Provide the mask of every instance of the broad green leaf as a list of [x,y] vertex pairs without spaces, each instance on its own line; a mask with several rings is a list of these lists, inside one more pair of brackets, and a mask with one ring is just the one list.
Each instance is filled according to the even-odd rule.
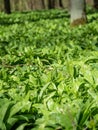
[[0,130],[7,130],[6,126],[3,121],[0,120]]
[[28,107],[26,109],[27,111],[30,104],[30,102],[28,101],[24,101],[24,100],[20,102],[18,102],[11,108],[10,117],[11,117],[16,114],[20,111],[25,107]]
[[16,130],[24,130],[24,129],[27,124],[28,123],[23,123],[23,124],[19,126]]

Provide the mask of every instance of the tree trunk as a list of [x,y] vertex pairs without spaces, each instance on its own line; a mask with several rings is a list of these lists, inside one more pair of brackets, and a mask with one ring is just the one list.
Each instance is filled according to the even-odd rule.
[[19,10],[19,6],[18,8],[19,4],[18,6],[19,3],[19,0],[10,0],[12,10],[17,11]]
[[71,19],[71,25],[74,26],[82,24],[85,24],[87,19],[86,16],[86,5],[85,0],[70,0],[70,4],[71,8],[70,7]]
[[62,0],[62,3],[63,7],[69,10],[69,6],[70,2],[69,0]]
[[43,1],[41,0],[32,0],[33,8],[35,10],[39,10],[44,9]]
[[55,0],[48,0],[48,7],[49,9],[53,9],[55,6]]
[[10,0],[4,0],[4,4],[5,12],[8,14],[12,13],[11,12],[10,4]]
[[98,10],[98,0],[94,0],[94,8]]
[[45,9],[45,4],[44,0],[41,0],[42,2],[43,9]]
[[59,4],[61,8],[64,8],[62,1],[63,0],[59,0]]

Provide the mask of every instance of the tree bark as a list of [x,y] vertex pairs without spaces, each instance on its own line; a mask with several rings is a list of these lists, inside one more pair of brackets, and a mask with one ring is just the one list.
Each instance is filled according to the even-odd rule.
[[59,4],[61,8],[64,8],[62,1],[63,0],[59,0]]
[[8,14],[12,13],[11,12],[10,4],[10,0],[4,0],[4,4],[5,12]]
[[10,1],[11,3],[12,10],[16,11],[20,10],[19,9],[18,5],[19,7],[18,3],[19,5],[19,0],[14,0]]
[[60,5],[59,0],[53,0],[55,1],[54,6],[54,8],[60,8]]
[[85,0],[70,0],[70,4],[71,8],[70,7],[71,19],[71,25],[74,26],[82,24],[85,24],[87,20],[86,15],[86,5]]
[[62,0],[63,7],[69,10],[69,8],[70,0]]
[[33,8],[35,10],[39,10],[44,9],[43,1],[41,0],[32,0]]
[[49,9],[53,9],[55,6],[55,0],[48,0],[48,7]]
[[40,0],[42,1],[42,6],[44,10],[45,8],[45,4],[44,0]]

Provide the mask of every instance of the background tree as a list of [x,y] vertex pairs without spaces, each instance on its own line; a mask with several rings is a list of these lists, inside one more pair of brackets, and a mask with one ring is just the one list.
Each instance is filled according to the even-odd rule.
[[55,2],[55,8],[63,8],[63,5],[62,0],[57,0],[53,1]]
[[94,8],[97,9],[98,9],[98,0],[94,0]]
[[[59,8],[64,8],[69,9],[69,1],[71,0],[0,0],[0,11],[4,11],[4,9],[4,8],[6,9],[5,12],[6,12],[10,13],[11,12],[7,10],[9,10],[8,7],[10,4],[11,6],[11,10],[14,11],[24,11],[37,10],[44,9]],[[87,0],[85,1],[96,8],[98,7],[97,4],[98,6],[98,1],[96,0]],[[4,2],[5,2],[5,6],[4,7]]]
[[55,1],[53,0],[48,0],[48,8],[51,9],[55,7]]
[[4,4],[5,12],[8,14],[12,13],[11,12],[10,4],[10,0],[4,0]]
[[72,27],[73,26],[86,23],[87,18],[86,17],[86,5],[85,0],[70,0],[70,9],[71,23]]
[[59,0],[59,3],[60,7],[64,8],[62,1],[63,0]]

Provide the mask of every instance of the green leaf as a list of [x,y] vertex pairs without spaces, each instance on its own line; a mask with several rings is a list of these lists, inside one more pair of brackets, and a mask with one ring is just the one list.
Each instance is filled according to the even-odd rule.
[[83,127],[83,126],[86,122],[90,116],[91,112],[91,108],[93,104],[93,102],[89,103],[91,102],[86,102],[88,103],[85,103],[82,107],[78,116],[78,124],[76,125],[78,125],[77,129],[79,129]]
[[25,100],[18,102],[11,108],[10,117],[11,117],[19,112],[24,108],[27,107],[26,109],[27,111],[30,104],[30,102],[28,101],[23,101]]
[[0,119],[0,130],[7,130],[6,126]]
[[42,98],[44,93],[51,83],[50,82],[48,83],[44,86],[43,87],[40,92],[38,98],[39,96],[39,100]]
[[19,126],[16,130],[24,130],[25,126],[29,123],[23,123],[23,124]]
[[4,99],[0,99],[0,112],[1,110],[0,115],[1,119],[0,120],[5,123],[6,123],[8,119],[10,114],[10,110],[13,105],[13,102],[8,101],[10,100]]

